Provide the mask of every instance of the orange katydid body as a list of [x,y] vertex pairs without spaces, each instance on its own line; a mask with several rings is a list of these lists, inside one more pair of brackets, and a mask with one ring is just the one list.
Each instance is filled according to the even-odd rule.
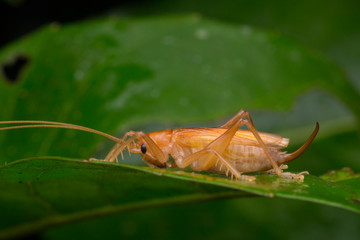
[[[289,140],[278,135],[267,133],[260,133],[255,130],[250,116],[246,111],[242,110],[226,123],[220,127],[208,128],[189,128],[169,129],[146,134],[142,132],[129,132],[123,137],[124,144],[116,145],[104,160],[107,161],[114,161],[117,155],[123,151],[125,147],[131,152],[142,154],[144,161],[150,165],[154,165],[158,167],[166,167],[170,154],[173,158],[175,163],[175,167],[185,168],[189,165],[193,171],[206,171],[223,174],[230,174],[236,178],[242,178],[250,180],[255,178],[241,175],[243,173],[268,170],[272,169],[277,175],[282,177],[302,179],[305,172],[294,174],[287,172],[283,172],[279,165],[286,163],[296,158],[302,154],[315,138],[319,128],[318,124],[310,137],[300,149],[293,153],[289,154],[280,150],[288,146]],[[242,130],[238,127],[244,124],[248,126],[249,130]],[[138,139],[136,143],[133,140]],[[286,164],[283,169],[287,168]]]
[[[246,111],[242,110],[226,123],[220,127],[206,128],[188,128],[170,129],[149,133],[128,131],[121,140],[120,139],[102,132],[88,128],[76,125],[56,122],[38,121],[12,121],[0,122],[0,124],[25,123],[34,123],[38,125],[29,125],[15,126],[0,128],[0,130],[35,127],[68,128],[91,132],[110,138],[117,143],[105,158],[104,161],[114,162],[126,147],[129,152],[141,154],[145,162],[151,166],[164,167],[170,165],[173,167],[185,168],[189,166],[195,171],[206,171],[228,175],[229,173],[236,178],[242,178],[248,180],[254,180],[254,177],[241,175],[241,173],[245,173],[257,171],[271,170],[281,177],[301,179],[302,180],[307,172],[296,174],[281,171],[286,167],[279,167],[280,164],[286,163],[300,156],[311,143],[315,137],[319,129],[318,123],[315,129],[311,136],[301,148],[295,152],[290,154],[281,151],[282,148],[287,147],[289,139],[274,134],[257,132],[254,126],[250,116]],[[242,130],[238,128],[242,125],[246,125],[250,130]],[[169,155],[174,159],[174,164],[169,164]]]
[[[189,128],[171,129],[154,132],[148,134],[151,139],[161,148],[166,155],[170,155],[174,158],[176,166],[182,168],[182,160],[186,157],[203,149],[227,130],[226,128]],[[267,159],[267,155],[259,144],[251,131],[245,130],[237,130],[223,154],[223,157],[231,163],[238,172],[245,173],[268,170],[272,168],[271,162]],[[286,163],[294,159],[304,151],[305,147],[300,149],[301,153],[297,152],[290,155],[280,150],[288,146],[289,139],[278,135],[267,133],[259,133],[261,138],[275,159],[278,165]],[[217,164],[218,160],[214,159],[205,164],[199,159],[190,165],[191,169],[195,171],[207,171],[220,174],[224,174],[229,170],[220,164]],[[150,154],[142,153],[143,157],[151,163],[153,158]],[[308,141],[312,141],[318,130],[318,126],[313,134]]]
[[[180,166],[183,158],[203,149],[227,130],[223,128],[179,128],[181,129],[168,130],[164,130],[148,134],[151,139],[167,153],[174,158],[177,165]],[[246,173],[271,169],[271,165],[266,155],[251,132],[246,130],[238,130],[231,140],[230,143],[224,152],[223,157],[233,164],[236,169],[240,172]],[[259,133],[260,137],[268,147],[268,148],[273,155],[277,155],[277,163],[281,164],[285,162],[286,153],[279,151],[283,148],[288,146],[289,140],[278,135],[266,133]],[[225,173],[226,169],[214,166],[216,162],[215,159],[204,166],[200,161],[195,161],[190,165],[192,170],[197,171],[207,171],[219,173]]]

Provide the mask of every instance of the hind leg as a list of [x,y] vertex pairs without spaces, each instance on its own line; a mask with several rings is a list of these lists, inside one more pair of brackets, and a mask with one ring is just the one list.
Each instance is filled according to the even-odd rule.
[[250,131],[251,131],[261,147],[265,153],[273,168],[273,170],[278,177],[291,178],[303,180],[304,178],[303,174],[305,174],[308,172],[302,172],[298,174],[296,174],[288,172],[283,172],[274,159],[274,158],[266,145],[263,141],[255,128],[254,124],[250,115],[247,111],[241,109],[238,113],[223,125],[220,127],[227,128],[231,128],[239,122],[241,121],[242,123],[241,125],[245,124]]

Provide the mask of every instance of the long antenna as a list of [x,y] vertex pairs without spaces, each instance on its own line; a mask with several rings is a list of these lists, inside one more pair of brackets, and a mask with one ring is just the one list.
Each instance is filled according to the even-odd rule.
[[123,142],[122,140],[109,134],[93,129],[77,125],[65,123],[48,121],[39,121],[28,120],[24,121],[0,121],[0,124],[27,124],[25,125],[21,125],[5,127],[0,128],[0,131],[5,130],[17,129],[26,128],[58,128],[73,129],[88,132],[94,133],[105,137],[116,142],[120,144],[124,143]]

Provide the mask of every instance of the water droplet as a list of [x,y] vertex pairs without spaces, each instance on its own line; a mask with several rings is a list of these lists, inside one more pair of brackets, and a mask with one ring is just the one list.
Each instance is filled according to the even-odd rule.
[[208,38],[209,37],[209,33],[207,29],[201,28],[199,30],[198,28],[195,32],[195,36],[199,39],[204,40]]
[[211,66],[207,65],[203,65],[201,68],[201,72],[205,74],[206,74],[210,73],[211,69]]
[[163,65],[162,63],[154,60],[151,64],[151,68],[156,69],[161,69]]
[[84,75],[85,75],[83,71],[82,70],[79,70],[75,71],[74,77],[76,81],[82,81],[84,79]]
[[245,62],[241,59],[236,59],[234,62],[234,63],[238,69],[241,68],[243,68],[245,66]]
[[258,32],[255,36],[256,40],[260,43],[263,43],[267,41],[267,37],[266,36],[264,33],[260,33]]
[[189,100],[190,99],[183,97],[179,99],[179,104],[183,106],[185,106],[189,105]]
[[293,50],[294,51],[290,51],[289,56],[292,61],[296,62],[300,61],[301,57],[301,53],[299,51]]
[[202,56],[198,54],[197,54],[193,56],[193,62],[196,63],[201,63],[202,61]]
[[150,96],[155,99],[158,98],[159,98],[160,94],[160,91],[158,89],[154,89],[150,92]]
[[253,30],[250,26],[246,25],[242,25],[240,28],[241,33],[244,35],[248,36],[252,34]]
[[147,92],[150,87],[150,82],[145,82],[137,83],[129,82],[124,91],[122,92],[114,99],[106,105],[106,109],[110,109],[111,110],[124,108],[134,96],[138,95],[142,95]]
[[116,84],[118,76],[112,73],[108,73],[110,74],[104,76],[104,82],[99,89],[101,93],[105,96],[110,92],[116,87]]
[[267,51],[272,54],[275,52],[275,48],[274,45],[270,44],[269,43],[266,47]]
[[166,45],[174,45],[175,41],[176,43],[176,38],[172,36],[165,36],[163,39],[163,43]]

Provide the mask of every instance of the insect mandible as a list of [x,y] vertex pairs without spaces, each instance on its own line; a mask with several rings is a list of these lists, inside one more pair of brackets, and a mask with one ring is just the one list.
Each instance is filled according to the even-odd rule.
[[[194,171],[206,171],[214,173],[230,175],[232,179],[256,180],[254,176],[242,175],[242,173],[247,173],[259,171],[267,171],[280,177],[298,179],[303,180],[307,171],[296,173],[284,172],[283,169],[287,169],[286,163],[295,159],[301,155],[309,146],[317,135],[319,128],[318,122],[315,129],[307,141],[296,151],[292,153],[281,152],[281,149],[287,147],[290,140],[279,135],[259,132],[255,129],[253,122],[249,113],[244,110],[240,110],[237,114],[220,127],[190,128],[167,129],[146,134],[142,131],[136,132],[132,131],[126,132],[122,138],[118,138],[100,131],[85,127],[66,123],[43,121],[2,121],[0,124],[26,124],[0,128],[0,130],[41,127],[60,128],[73,129],[90,132],[104,136],[116,142],[116,144],[102,161],[115,162],[125,149],[132,153],[138,153],[142,155],[142,160],[151,167],[157,167],[161,168],[172,167],[185,168],[190,167]],[[245,124],[248,130],[238,129]],[[170,155],[174,161],[170,163]]]

